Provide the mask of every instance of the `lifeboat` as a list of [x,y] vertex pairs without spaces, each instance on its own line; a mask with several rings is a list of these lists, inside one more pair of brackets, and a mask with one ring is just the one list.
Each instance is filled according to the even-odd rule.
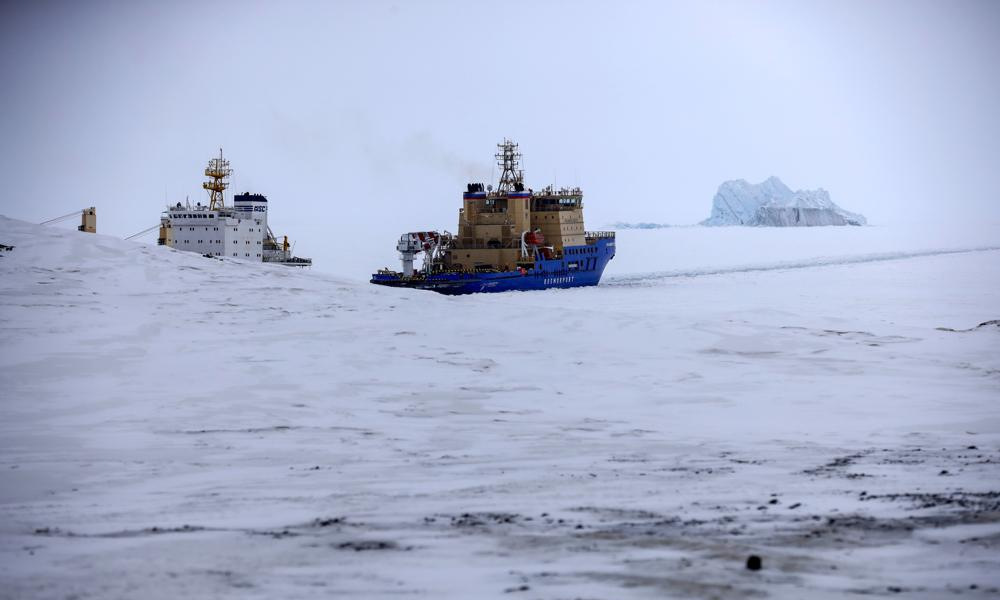
[[544,236],[539,230],[534,232],[529,232],[525,234],[524,240],[527,245],[542,246],[545,241]]

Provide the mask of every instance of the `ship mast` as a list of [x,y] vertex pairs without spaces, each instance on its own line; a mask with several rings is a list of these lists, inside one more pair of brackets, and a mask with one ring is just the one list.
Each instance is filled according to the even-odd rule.
[[512,191],[523,191],[523,170],[520,169],[520,163],[521,155],[518,149],[518,145],[510,140],[505,138],[503,143],[497,144],[499,150],[496,154],[497,163],[501,170],[501,174],[498,186],[498,193],[502,194]]
[[225,208],[224,203],[224,191],[230,184],[226,181],[232,172],[229,161],[223,158],[222,150],[220,147],[220,154],[218,158],[214,158],[210,160],[205,170],[205,174],[210,180],[203,183],[203,188],[209,191],[210,195],[210,210],[215,210]]

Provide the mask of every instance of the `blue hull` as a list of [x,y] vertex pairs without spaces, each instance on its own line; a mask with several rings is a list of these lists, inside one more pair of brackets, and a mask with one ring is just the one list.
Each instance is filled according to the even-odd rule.
[[371,284],[429,290],[444,294],[454,295],[475,293],[540,290],[555,288],[567,288],[597,285],[607,264],[615,256],[615,238],[601,238],[591,245],[566,247],[564,258],[548,260],[536,260],[534,268],[523,272],[517,271],[478,273],[437,273],[429,275],[417,274],[410,278],[398,273],[379,273],[372,276]]

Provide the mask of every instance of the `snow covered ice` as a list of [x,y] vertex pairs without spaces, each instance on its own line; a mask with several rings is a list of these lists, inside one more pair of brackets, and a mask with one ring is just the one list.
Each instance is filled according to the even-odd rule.
[[[831,254],[832,233],[751,256],[696,257],[670,264],[643,264],[636,258],[683,252],[630,252],[630,248],[686,246],[693,237],[737,236],[788,241],[793,231],[687,228],[626,232],[606,280],[598,288],[458,297],[383,288],[325,274],[202,256],[0,218],[0,243],[15,245],[0,261],[0,598],[270,598],[353,597],[490,598],[839,597],[845,595],[987,598],[1000,590],[1000,239],[953,245],[871,245]],[[838,228],[843,234],[875,236],[879,228]],[[762,570],[746,570],[749,555],[762,556]]]
[[742,179],[723,182],[713,200],[711,216],[701,224],[708,225],[805,226],[846,225],[863,225],[867,223],[864,216],[846,211],[833,203],[827,191],[822,189],[792,191],[779,179],[773,176],[756,186]]

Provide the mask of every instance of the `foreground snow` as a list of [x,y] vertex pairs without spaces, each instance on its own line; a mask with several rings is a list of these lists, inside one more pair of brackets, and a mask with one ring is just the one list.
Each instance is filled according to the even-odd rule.
[[[1000,250],[940,253],[921,247],[823,262],[791,261],[701,269],[654,265],[615,275],[599,288],[452,298],[369,286],[320,274],[203,257],[0,219],[0,242],[17,246],[0,264],[0,597],[455,597],[595,598],[885,595],[994,597],[1000,586],[1000,327],[985,322],[1000,318]],[[763,571],[744,569],[748,554],[763,556]]]

